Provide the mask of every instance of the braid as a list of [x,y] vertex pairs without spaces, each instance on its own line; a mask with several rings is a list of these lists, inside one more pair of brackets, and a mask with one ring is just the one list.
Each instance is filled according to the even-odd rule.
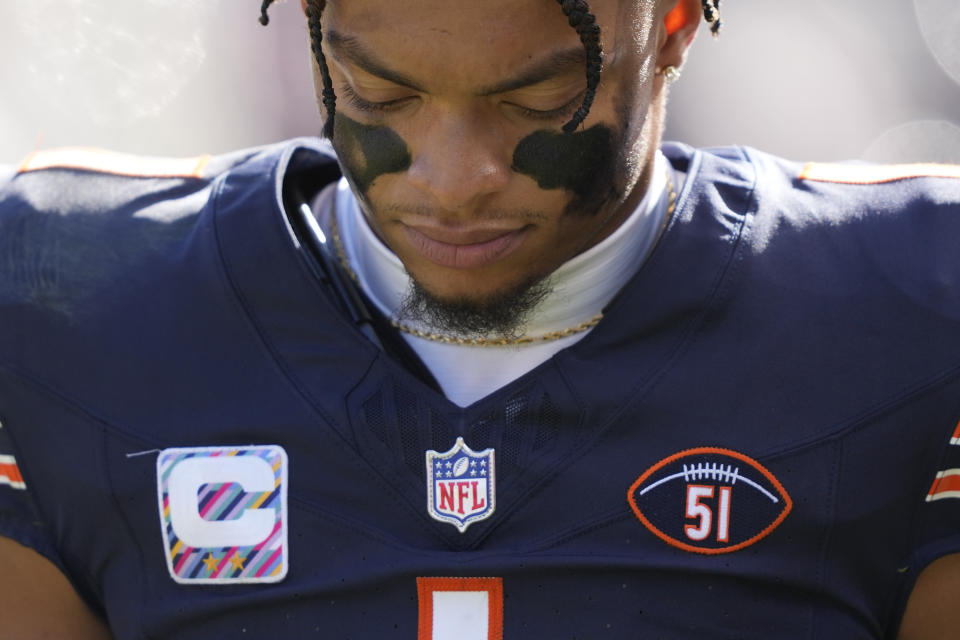
[[571,27],[575,29],[584,47],[586,56],[586,72],[587,86],[582,103],[570,120],[563,127],[564,132],[570,132],[576,129],[581,124],[588,114],[594,100],[597,88],[599,84],[602,64],[602,52],[599,41],[600,35],[600,29],[593,14],[589,12],[589,7],[585,0],[557,0]]
[[[323,130],[323,135],[332,139],[334,118],[335,114],[336,97],[326,60],[321,48],[322,32],[320,18],[326,4],[326,0],[308,0],[306,11],[312,51],[317,62],[322,82],[321,100],[327,115]],[[268,9],[275,0],[262,0],[260,22],[264,26],[269,23]]]
[[[600,80],[603,53],[600,44],[600,29],[585,0],[557,0],[571,27],[575,29],[585,50],[587,87],[581,104],[568,122],[563,125],[563,131],[571,132],[583,123],[593,103]],[[323,132],[326,137],[332,137],[336,99],[328,67],[321,48],[322,34],[320,18],[327,0],[308,0],[306,11],[312,51],[318,65],[322,81],[321,100],[327,115]],[[712,35],[717,36],[722,25],[720,17],[720,0],[701,0],[704,18],[711,26]],[[269,23],[267,11],[274,0],[262,0],[260,22],[263,26]]]
[[721,0],[701,0],[703,13],[706,22],[711,25],[711,32],[714,37],[718,36],[722,25],[720,13],[720,4]]
[[263,0],[260,8],[261,14],[259,20],[260,23],[265,26],[269,24],[269,17],[267,11],[269,7],[273,2],[275,0]]
[[312,51],[317,62],[322,82],[321,99],[326,114],[326,118],[323,130],[323,136],[332,139],[336,104],[336,96],[326,60],[321,48],[322,32],[320,19],[327,0],[308,0],[306,11]]

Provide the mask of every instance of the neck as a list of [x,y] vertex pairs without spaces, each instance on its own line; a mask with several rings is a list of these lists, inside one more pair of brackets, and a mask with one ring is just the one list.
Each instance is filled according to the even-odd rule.
[[[493,392],[548,360],[561,350],[573,345],[602,323],[602,310],[636,272],[657,240],[675,200],[675,193],[668,186],[668,166],[665,158],[658,153],[654,162],[655,170],[649,174],[647,194],[630,215],[601,241],[561,266],[550,278],[551,292],[535,310],[521,335],[516,340],[461,339],[427,326],[409,326],[397,317],[410,281],[400,261],[369,229],[346,182],[326,188],[313,204],[321,223],[340,246],[343,259],[370,300],[397,325],[402,325],[403,337],[435,377],[447,398],[458,406],[466,406]],[[463,367],[464,357],[469,358],[470,367]],[[336,233],[329,222],[336,218]]]
[[[665,219],[667,200],[667,162],[658,153],[651,163],[657,170],[647,173],[645,194],[634,208],[614,224],[598,239],[558,268],[546,281],[548,293],[532,310],[518,334],[525,338],[562,331],[592,320],[638,268],[657,238]],[[405,318],[403,312],[412,283],[401,262],[377,237],[367,224],[347,184],[341,183],[336,196],[337,235],[341,236],[343,258],[357,275],[358,282],[380,311],[400,323],[431,335],[446,334],[443,327],[433,326],[422,320]]]

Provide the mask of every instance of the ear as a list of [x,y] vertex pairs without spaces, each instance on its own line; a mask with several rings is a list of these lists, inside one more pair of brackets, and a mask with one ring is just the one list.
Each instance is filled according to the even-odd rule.
[[701,0],[676,0],[675,6],[669,10],[664,19],[664,24],[666,36],[661,45],[658,57],[658,66],[674,65],[679,67],[683,62],[686,51],[696,35],[701,16]]

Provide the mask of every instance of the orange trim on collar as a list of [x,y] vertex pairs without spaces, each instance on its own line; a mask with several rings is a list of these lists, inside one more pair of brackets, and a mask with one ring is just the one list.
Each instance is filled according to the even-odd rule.
[[56,168],[73,169],[136,177],[185,178],[201,178],[205,168],[210,159],[210,155],[188,158],[170,158],[141,156],[89,148],[63,148],[35,152],[26,157],[17,170],[21,173]]

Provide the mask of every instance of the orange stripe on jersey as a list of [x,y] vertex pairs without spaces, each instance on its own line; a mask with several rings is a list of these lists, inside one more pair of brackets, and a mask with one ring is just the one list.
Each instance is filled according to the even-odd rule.
[[960,178],[960,165],[936,164],[930,163],[888,165],[812,163],[808,163],[800,173],[799,178],[805,180],[852,184],[873,184],[920,177]]
[[8,485],[13,488],[20,489],[25,489],[25,484],[22,476],[13,456],[3,455],[0,458],[0,485]]
[[960,469],[955,468],[939,472],[926,498],[927,502],[944,498],[960,498]]
[[210,159],[209,155],[190,158],[177,158],[147,157],[88,148],[63,148],[36,152],[28,156],[19,167],[20,173],[55,168],[75,169],[135,177],[202,178],[204,170]]
[[959,421],[953,433],[950,443],[953,445],[960,445],[960,423]]
[[[461,618],[463,612],[456,602],[435,601],[436,594],[452,594],[461,593],[486,594],[485,603],[487,619],[486,633],[482,635],[483,640],[503,640],[503,589],[502,578],[496,577],[417,577],[417,584],[419,611],[418,622],[418,640],[434,640],[439,633],[443,638],[455,637],[448,627],[451,619]],[[481,634],[473,633],[469,638],[480,638]],[[466,637],[467,630],[463,630],[459,635]],[[440,624],[442,628],[435,628],[435,623]],[[473,615],[480,611],[471,611]]]

